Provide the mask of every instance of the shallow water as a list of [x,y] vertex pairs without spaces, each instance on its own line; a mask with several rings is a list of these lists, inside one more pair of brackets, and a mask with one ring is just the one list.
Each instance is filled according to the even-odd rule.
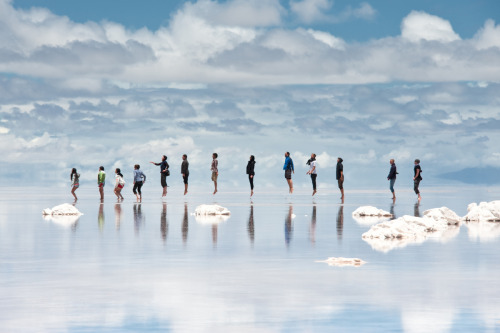
[[[128,193],[123,203],[117,205],[109,192],[103,205],[98,202],[96,190],[79,189],[80,200],[75,206],[85,214],[75,221],[45,221],[41,215],[42,209],[70,201],[69,193],[60,189],[1,189],[0,214],[0,325],[2,332],[156,332],[214,332],[218,331],[315,332],[496,332],[500,331],[500,223],[483,226],[463,224],[455,233],[444,239],[429,239],[419,244],[410,244],[384,252],[373,249],[360,235],[371,227],[356,222],[350,214],[359,206],[370,205],[393,212],[397,216],[422,214],[427,209],[445,206],[464,216],[469,203],[500,199],[500,188],[423,189],[423,201],[417,206],[414,193],[400,191],[394,207],[388,191],[348,191],[343,206],[336,191],[321,193],[313,200],[309,191],[287,195],[283,193],[257,193],[251,201],[247,193],[220,193],[215,196],[193,192],[186,197],[171,192],[164,202],[156,192],[146,193],[143,204],[135,204]],[[231,210],[230,218],[217,224],[199,221],[192,215],[197,205],[217,203]],[[358,257],[368,262],[360,267],[334,267],[315,262],[329,257]]]

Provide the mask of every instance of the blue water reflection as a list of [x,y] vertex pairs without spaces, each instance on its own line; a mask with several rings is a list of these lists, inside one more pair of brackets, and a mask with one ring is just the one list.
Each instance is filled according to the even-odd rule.
[[[500,325],[500,224],[464,224],[447,237],[407,245],[384,252],[375,250],[360,237],[371,226],[357,223],[351,213],[362,204],[390,210],[397,216],[410,215],[421,216],[426,209],[447,206],[463,217],[469,202],[497,200],[500,189],[489,188],[481,191],[429,190],[419,204],[411,191],[398,193],[397,203],[388,200],[386,193],[367,191],[347,192],[344,204],[334,201],[334,194],[319,196],[312,201],[309,195],[256,194],[250,202],[246,193],[220,194],[216,202],[232,211],[227,219],[200,220],[191,215],[199,204],[214,202],[214,197],[193,192],[189,198],[172,196],[163,201],[158,197],[141,203],[105,201],[102,205],[90,192],[81,191],[76,207],[85,214],[73,219],[42,219],[40,210],[65,202],[66,193],[52,192],[26,198],[25,191],[3,193],[0,205],[0,326],[2,332],[79,332],[164,331],[181,332],[256,331],[285,332],[291,331],[386,332],[455,332],[500,331]],[[368,262],[360,267],[333,267],[314,261],[333,256],[358,257]]]

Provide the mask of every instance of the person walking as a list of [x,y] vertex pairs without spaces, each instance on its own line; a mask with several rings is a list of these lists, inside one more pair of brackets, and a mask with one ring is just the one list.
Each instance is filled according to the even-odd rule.
[[254,170],[255,164],[255,159],[254,155],[251,155],[249,160],[247,164],[246,170],[246,174],[248,174],[249,183],[250,183],[251,192],[251,196],[253,196],[254,183],[253,182],[255,174]]
[[80,174],[77,173],[77,169],[73,167],[70,175],[71,183],[72,188],[71,193],[74,197],[76,202],[78,199],[75,193],[76,189],[80,188],[79,187],[79,182]]
[[99,168],[98,177],[97,179],[101,202],[103,201],[104,197],[104,190],[106,174],[103,166],[100,166]]
[[142,194],[141,189],[143,185],[146,181],[146,175],[140,170],[140,166],[141,165],[137,164],[134,167],[134,181],[133,192],[136,196],[137,200],[137,202],[142,202]]
[[290,152],[286,152],[285,155],[285,162],[283,168],[284,171],[285,169],[285,177],[289,186],[289,193],[293,193],[293,188],[292,173],[294,173],[294,168],[293,161],[290,156]]
[[124,198],[121,193],[122,190],[125,184],[120,168],[116,168],[115,171],[115,175],[116,180],[115,185],[114,192],[117,197],[118,201],[123,200]]
[[163,189],[162,197],[165,197],[167,193],[167,178],[170,174],[169,169],[169,165],[167,162],[167,157],[168,156],[164,155],[163,154],[162,159],[161,163],[149,162],[157,166],[160,166],[161,180],[161,185]]
[[309,172],[308,170],[306,173],[307,175],[308,173],[311,177],[313,187],[313,191],[312,196],[314,196],[317,192],[316,183],[317,173],[316,154],[312,153],[314,154],[311,154],[311,158],[308,160],[306,164],[310,166]]
[[218,159],[217,161],[218,154],[214,152],[212,156],[213,158],[211,166],[212,175],[211,178],[214,183],[214,190],[213,194],[215,195],[217,192],[217,188],[218,170]]
[[390,189],[392,193],[393,197],[392,198],[394,202],[396,199],[394,188],[395,180],[396,182],[397,169],[394,159],[390,159],[390,165],[391,163],[390,171],[387,177],[387,178],[390,182]]
[[414,169],[414,178],[413,176],[414,183],[414,190],[418,197],[419,202],[421,199],[421,197],[419,189],[419,184],[422,179],[421,175],[422,171],[422,170],[419,164],[420,162],[420,160],[419,159],[415,159],[414,164],[415,164]]
[[185,154],[184,153],[182,157],[181,172],[183,179],[185,189],[184,194],[185,196],[188,192],[188,186],[189,168],[189,163],[187,159],[187,155]]
[[343,202],[344,199],[344,191],[343,186],[344,178],[343,167],[343,163],[342,165],[343,159],[340,157],[339,156],[337,160],[336,173],[336,178],[338,182],[338,186],[341,193],[341,198]]

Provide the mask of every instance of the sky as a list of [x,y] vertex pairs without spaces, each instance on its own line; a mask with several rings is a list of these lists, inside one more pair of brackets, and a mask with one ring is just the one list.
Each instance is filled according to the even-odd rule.
[[181,187],[180,166],[182,153],[188,155],[193,186],[210,187],[210,165],[212,152],[219,153],[220,187],[239,191],[249,186],[244,170],[250,154],[256,155],[256,187],[270,189],[286,187],[282,169],[285,151],[290,151],[296,167],[295,182],[298,188],[310,188],[306,163],[311,153],[317,153],[319,189],[334,188],[337,156],[344,158],[345,187],[386,188],[390,157],[396,159],[400,186],[411,186],[414,158],[421,159],[423,183],[438,185],[453,179],[479,183],[486,177],[490,183],[498,182],[500,111],[500,3],[496,1],[332,1],[326,0],[140,1],[0,1],[0,153],[3,159],[0,183],[68,185],[71,167],[79,169],[83,184],[95,182],[98,166],[104,165],[109,175],[118,166],[129,179],[137,162],[150,177],[160,169],[148,163],[166,154],[171,167],[170,185]]

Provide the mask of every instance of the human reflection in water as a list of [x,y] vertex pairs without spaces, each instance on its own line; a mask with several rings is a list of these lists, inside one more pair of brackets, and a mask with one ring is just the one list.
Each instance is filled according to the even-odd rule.
[[314,245],[315,243],[316,222],[316,205],[313,205],[311,219],[309,234],[311,243]]
[[189,227],[188,222],[188,208],[187,203],[184,203],[184,212],[182,224],[182,235],[183,243],[186,244],[188,236]]
[[340,241],[342,239],[343,231],[344,215],[343,210],[344,206],[340,204],[339,208],[336,222],[337,222],[336,226],[337,232],[337,237]]
[[212,223],[212,239],[214,248],[215,248],[217,244],[218,232],[218,224],[214,223],[213,225]]
[[163,242],[165,243],[167,238],[168,230],[167,211],[167,206],[166,202],[163,202],[161,217],[160,222],[161,220],[161,233]]
[[115,216],[115,227],[118,232],[120,229],[122,213],[121,205],[120,203],[116,203],[114,206]]
[[420,201],[417,201],[414,206],[414,216],[416,217],[420,217],[420,214],[419,209]]
[[98,214],[98,224],[100,231],[103,231],[105,222],[104,212],[103,209],[104,206],[101,202],[100,204]]
[[134,203],[133,207],[134,219],[134,227],[136,234],[138,234],[143,223],[144,223],[143,218],[141,207],[141,203]]
[[254,217],[253,204],[251,204],[250,207],[250,213],[248,221],[248,225],[247,227],[248,233],[252,247],[254,243]]
[[293,206],[291,205],[290,204],[288,213],[285,219],[285,241],[287,246],[289,246],[293,233],[293,227],[292,223],[293,213]]
[[393,220],[397,218],[397,217],[394,211],[395,204],[394,200],[390,207],[390,214],[393,216],[389,219],[392,220]]

